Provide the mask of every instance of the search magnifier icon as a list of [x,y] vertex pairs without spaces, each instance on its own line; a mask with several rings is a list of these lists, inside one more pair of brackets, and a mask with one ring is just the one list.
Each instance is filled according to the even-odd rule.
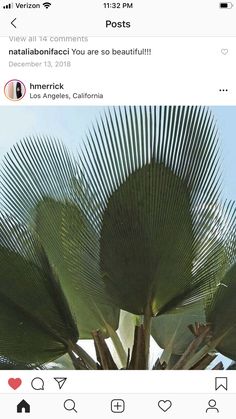
[[66,399],[68,400],[65,400],[64,405],[65,410],[69,411],[73,411],[77,413],[77,410],[75,409],[76,405],[74,400],[70,399]]

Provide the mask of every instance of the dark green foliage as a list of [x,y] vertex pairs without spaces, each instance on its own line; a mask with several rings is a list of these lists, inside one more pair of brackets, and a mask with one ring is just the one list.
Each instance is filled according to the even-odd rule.
[[0,223],[0,299],[1,303],[0,322],[0,351],[2,355],[19,363],[40,364],[54,359],[67,352],[70,341],[76,342],[79,336],[74,320],[70,312],[67,301],[60,286],[52,266],[50,266],[48,259],[41,245],[35,237],[27,231],[24,227],[14,223],[11,219],[1,216]]
[[[148,107],[110,108],[91,129],[78,158],[74,158],[59,141],[49,138],[28,138],[14,146],[4,159],[1,177],[3,215],[0,219],[0,356],[9,364],[37,367],[68,353],[76,369],[117,368],[105,340],[111,336],[125,368],[147,368],[150,334],[164,350],[161,358],[155,364],[154,369],[183,368],[201,369],[206,367],[214,357],[211,353],[216,349],[236,360],[235,289],[235,211],[233,203],[222,203],[218,137],[213,116],[207,109],[199,107]],[[133,349],[126,354],[116,333],[119,323],[120,309],[143,316],[136,327]],[[97,364],[76,343],[78,339],[93,338],[99,360]]]

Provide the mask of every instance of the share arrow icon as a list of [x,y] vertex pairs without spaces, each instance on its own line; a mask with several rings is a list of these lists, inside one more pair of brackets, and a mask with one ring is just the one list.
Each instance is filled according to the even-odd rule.
[[58,383],[59,389],[63,389],[62,388],[64,385],[67,379],[68,378],[62,377],[57,377],[53,379]]

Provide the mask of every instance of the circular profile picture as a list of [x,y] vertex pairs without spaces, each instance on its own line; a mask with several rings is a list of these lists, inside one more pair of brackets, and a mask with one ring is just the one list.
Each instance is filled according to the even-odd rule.
[[26,88],[23,82],[14,78],[6,83],[4,89],[4,93],[7,99],[14,101],[18,101],[22,99],[25,95],[26,91]]

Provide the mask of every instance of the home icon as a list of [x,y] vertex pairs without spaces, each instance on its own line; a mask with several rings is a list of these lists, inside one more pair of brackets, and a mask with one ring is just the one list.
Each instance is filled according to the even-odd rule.
[[30,405],[23,399],[17,406],[17,413],[30,413]]

